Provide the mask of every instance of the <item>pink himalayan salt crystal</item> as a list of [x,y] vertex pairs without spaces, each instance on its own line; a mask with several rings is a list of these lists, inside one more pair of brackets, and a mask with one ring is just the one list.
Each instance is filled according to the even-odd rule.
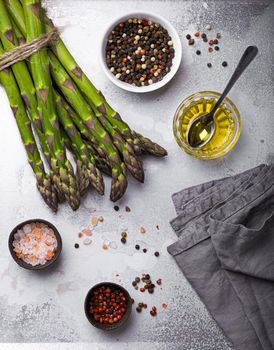
[[92,242],[92,240],[88,238],[87,238],[83,241],[84,245],[90,245]]
[[104,250],[108,250],[108,244],[107,243],[103,243],[102,247]]
[[41,223],[33,223],[31,224],[27,224],[17,231],[14,236],[13,247],[17,257],[21,259],[25,262],[30,264],[33,266],[40,265],[44,265],[48,261],[52,259],[57,249],[57,241],[53,230],[46,225]]
[[91,219],[91,224],[94,228],[95,227],[98,225],[99,218],[97,216],[93,216]]
[[81,233],[87,236],[92,236],[92,231],[89,229],[84,229],[80,232],[83,232]]

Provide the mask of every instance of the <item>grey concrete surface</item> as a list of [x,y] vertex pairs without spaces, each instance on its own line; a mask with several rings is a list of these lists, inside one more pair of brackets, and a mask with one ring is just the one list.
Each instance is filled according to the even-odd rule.
[[[113,105],[133,128],[161,143],[168,149],[169,157],[164,160],[144,158],[146,180],[144,186],[131,179],[126,196],[120,203],[121,211],[115,212],[108,196],[100,197],[93,192],[86,196],[80,209],[74,214],[67,205],[62,205],[57,215],[52,214],[44,204],[38,192],[4,91],[0,88],[1,143],[0,152],[1,165],[0,170],[0,250],[0,337],[1,349],[53,349],[136,349],[229,350],[232,346],[208,312],[166,251],[167,245],[177,239],[168,224],[175,214],[170,197],[172,193],[186,187],[227,175],[231,175],[274,158],[273,76],[274,4],[269,1],[98,1],[46,0],[45,4],[50,15],[61,29],[64,40],[80,64]],[[136,10],[153,11],[166,17],[177,29],[182,40],[183,58],[179,71],[169,85],[159,91],[142,96],[125,92],[112,85],[104,75],[99,64],[99,52],[101,36],[111,19],[127,12]],[[213,161],[201,161],[186,155],[177,145],[172,134],[172,119],[177,106],[183,98],[195,92],[207,89],[221,91],[232,72],[242,52],[248,44],[257,44],[260,54],[229,95],[239,108],[243,122],[242,135],[234,150],[224,157]],[[7,246],[8,234],[17,223],[30,218],[43,218],[55,224],[62,234],[64,246],[62,256],[58,265],[50,271],[37,273],[20,269],[11,258]],[[137,315],[134,311],[130,322],[125,329],[110,333],[104,333],[93,328],[84,317],[83,302],[88,289],[95,283],[104,280],[115,281],[125,286],[136,301],[146,301],[149,306],[157,305],[159,310],[158,317],[152,318],[147,311]],[[188,32],[192,33],[197,29],[202,31],[208,23],[212,25],[212,32],[222,32],[221,51],[210,56],[203,45],[202,56],[196,56],[194,48],[188,47],[185,36]],[[161,277],[163,281],[162,289],[158,288],[153,296],[135,291],[131,285],[132,279],[143,272],[150,273],[154,279]],[[96,228],[92,237],[93,243],[89,246],[80,245],[78,251],[74,247],[80,229],[87,226],[93,213],[104,216],[104,222]],[[120,244],[120,231],[128,227],[129,237],[126,247]],[[137,253],[134,247],[137,241],[148,248],[148,254]],[[113,242],[113,248],[105,252],[101,244],[106,240]],[[146,235],[139,234],[139,226],[146,227]],[[153,255],[154,250],[159,250],[161,254],[158,260]],[[225,70],[221,65],[223,60],[228,60],[228,66]],[[124,213],[125,204],[131,208],[131,213]],[[210,60],[214,68],[208,69],[206,65]],[[161,308],[162,302],[168,305],[166,310]],[[106,179],[107,193],[109,189],[109,183]]]

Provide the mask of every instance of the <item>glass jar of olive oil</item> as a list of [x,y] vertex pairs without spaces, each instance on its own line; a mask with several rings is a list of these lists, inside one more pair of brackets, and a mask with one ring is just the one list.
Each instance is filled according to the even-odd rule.
[[217,158],[226,154],[234,147],[240,135],[241,127],[241,120],[239,112],[237,108],[229,98],[226,98],[214,115],[215,127],[215,131],[213,137],[207,144],[200,148],[193,148],[187,143],[186,138],[187,131],[190,123],[198,117],[210,112],[220,95],[219,93],[211,91],[203,91],[194,94],[183,100],[177,109],[174,118],[173,125],[173,129],[176,140],[179,145],[184,151],[193,156],[202,159],[212,159]]

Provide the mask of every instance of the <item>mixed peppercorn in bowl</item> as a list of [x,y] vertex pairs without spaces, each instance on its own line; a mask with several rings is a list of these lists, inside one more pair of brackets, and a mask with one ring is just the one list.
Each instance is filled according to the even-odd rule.
[[110,80],[119,87],[128,91],[142,93],[156,90],[168,83],[173,77],[178,70],[181,60],[181,46],[180,39],[175,29],[168,21],[161,17],[147,13],[133,13],[124,16],[113,22],[109,27],[105,34],[102,42],[101,55],[102,66],[104,71]]

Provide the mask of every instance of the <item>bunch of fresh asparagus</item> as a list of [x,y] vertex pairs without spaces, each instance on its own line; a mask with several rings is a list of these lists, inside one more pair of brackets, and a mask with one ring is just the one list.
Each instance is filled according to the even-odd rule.
[[[144,172],[142,164],[138,156],[147,153],[161,158],[168,154],[162,147],[131,129],[112,108],[79,67],[59,36],[49,47],[45,47],[30,56],[27,61],[21,61],[14,64],[9,68],[0,71],[0,80],[6,91],[28,156],[28,160],[36,176],[38,189],[46,202],[52,210],[57,211],[58,203],[67,200],[74,211],[80,206],[80,198],[91,185],[99,194],[104,194],[104,184],[101,172],[111,176],[112,180],[110,197],[113,202],[120,199],[126,191],[127,185],[127,170],[140,182],[144,182]],[[22,43],[30,42],[44,34],[53,30],[54,26],[47,16],[39,0],[0,0],[0,56],[6,51],[12,50]],[[71,152],[75,160],[76,172],[67,157],[67,149]],[[43,159],[47,161],[47,167],[44,166]],[[40,147],[37,146],[36,139],[39,140]]]

